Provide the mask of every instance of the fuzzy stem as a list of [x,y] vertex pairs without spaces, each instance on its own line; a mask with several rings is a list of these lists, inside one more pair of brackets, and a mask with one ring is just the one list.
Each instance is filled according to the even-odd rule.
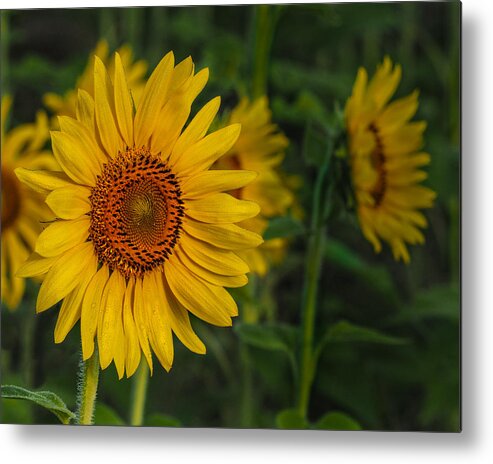
[[130,414],[130,424],[133,426],[141,426],[143,423],[149,375],[149,369],[146,360],[142,358],[137,371],[134,375],[132,389],[132,398]]
[[93,355],[85,362],[81,360],[80,365],[78,390],[77,399],[77,416],[76,423],[80,425],[92,425],[93,423],[99,376],[99,363],[98,350],[96,345]]

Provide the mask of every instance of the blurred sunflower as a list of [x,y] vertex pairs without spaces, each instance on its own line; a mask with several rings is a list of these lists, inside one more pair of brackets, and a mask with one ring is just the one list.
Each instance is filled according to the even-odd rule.
[[359,68],[351,97],[347,101],[345,113],[349,142],[350,161],[353,185],[357,204],[357,213],[363,234],[373,245],[376,253],[381,251],[381,239],[390,244],[395,260],[401,259],[407,263],[411,260],[406,244],[424,244],[424,237],[420,229],[427,227],[427,221],[420,209],[432,207],[436,195],[434,191],[419,184],[428,176],[420,168],[430,163],[430,154],[420,151],[423,145],[423,133],[427,125],[424,121],[410,122],[418,107],[418,91],[388,104],[401,79],[401,66],[393,66],[390,59],[386,57],[369,84],[366,69]]
[[56,162],[51,152],[42,150],[49,136],[47,116],[42,112],[37,113],[36,123],[20,125],[6,133],[5,125],[11,104],[11,98],[4,96],[1,103],[1,168],[2,190],[1,239],[1,299],[11,311],[16,308],[21,300],[24,293],[25,285],[24,279],[14,276],[18,269],[33,250],[35,241],[41,229],[41,222],[50,219],[50,211],[44,203],[43,197],[27,188],[19,182],[14,173],[14,169],[21,167],[32,169],[57,169]]
[[[43,96],[43,100],[46,107],[58,116],[69,116],[75,118],[76,114],[77,96],[77,89],[81,89],[87,91],[94,99],[94,83],[93,79],[94,71],[94,57],[98,56],[108,68],[109,76],[114,77],[115,62],[110,60],[109,47],[106,40],[100,40],[91,54],[86,65],[85,69],[77,81],[75,88],[68,91],[62,96],[55,93],[47,93]],[[117,50],[121,58],[123,66],[126,71],[127,82],[130,89],[132,97],[136,105],[145,86],[144,76],[147,70],[147,64],[144,60],[134,61],[132,48],[128,45],[124,45]],[[58,119],[54,118],[53,124],[58,130],[57,120]]]
[[[240,135],[234,146],[228,152],[217,164],[218,168],[243,169],[258,172],[258,177],[251,183],[233,192],[236,198],[258,202],[260,208],[260,215],[241,222],[241,226],[262,236],[267,228],[269,218],[285,215],[289,208],[293,205],[294,197],[279,168],[285,156],[284,151],[288,144],[288,140],[272,122],[267,97],[261,97],[252,102],[247,98],[243,98],[233,110],[228,120],[229,124],[240,123],[242,128]],[[251,271],[261,276],[265,275],[269,266],[269,262],[276,262],[281,260],[284,254],[287,243],[285,239],[278,238],[265,241],[260,247],[242,250],[237,253],[248,263]]]
[[64,116],[59,118],[61,131],[52,132],[53,151],[64,172],[64,178],[45,172],[18,170],[18,174],[25,182],[45,189],[48,194],[46,200],[58,219],[40,234],[35,249],[37,253],[19,271],[21,275],[46,275],[38,295],[37,311],[41,312],[63,299],[55,330],[55,342],[60,343],[80,318],[83,360],[93,355],[96,335],[101,367],[105,368],[114,360],[119,377],[134,374],[143,353],[152,371],[152,349],[165,369],[170,370],[173,360],[172,330],[191,351],[205,354],[205,346],[192,329],[188,311],[207,322],[220,326],[231,326],[231,317],[237,315],[236,303],[224,287],[238,287],[246,284],[248,267],[233,251],[260,245],[261,237],[234,224],[259,214],[259,205],[220,192],[243,187],[255,177],[255,173],[244,171],[208,171],[209,167],[234,144],[240,131],[239,123],[206,135],[220,105],[219,97],[212,99],[197,114],[183,131],[194,100],[208,81],[207,68],[194,75],[194,66],[190,56],[175,67],[172,52],[163,58],[149,78],[135,112],[120,55],[115,54],[115,71],[113,84],[103,63],[97,56],[94,65],[94,100],[87,91],[79,90],[76,119]]

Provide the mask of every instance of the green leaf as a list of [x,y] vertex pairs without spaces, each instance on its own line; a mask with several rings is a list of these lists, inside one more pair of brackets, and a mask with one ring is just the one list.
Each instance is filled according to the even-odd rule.
[[318,355],[327,343],[342,343],[366,342],[393,345],[401,345],[409,342],[408,340],[401,338],[387,335],[375,329],[359,326],[344,320],[341,320],[335,324],[331,325],[327,330],[317,349]]
[[148,416],[145,420],[145,426],[168,427],[181,427],[182,425],[181,421],[176,418],[169,415],[159,413],[155,413]]
[[126,425],[124,420],[110,407],[102,403],[98,402],[96,405],[95,410],[94,421],[96,425]]
[[262,325],[242,323],[235,325],[235,330],[242,341],[248,344],[262,349],[293,352],[296,346],[298,330],[294,327],[282,324],[268,324]]
[[280,217],[270,220],[267,228],[263,235],[264,240],[268,240],[276,238],[285,238],[305,234],[305,228],[301,222],[293,218],[288,216],[283,216],[285,217]]
[[424,319],[438,318],[443,319],[448,319],[452,321],[458,321],[460,314],[460,297],[458,284],[451,285],[444,285],[436,286],[428,290],[419,293],[413,303],[407,306],[398,314],[392,319],[391,323],[396,323],[417,322]]
[[334,411],[324,415],[314,426],[315,429],[322,430],[360,430],[362,429],[359,423],[352,418],[346,414],[341,412]]
[[277,428],[282,429],[297,429],[297,430],[309,428],[309,424],[301,415],[298,410],[294,409],[287,409],[278,413],[276,417],[276,424]]
[[362,272],[368,265],[351,249],[341,242],[337,240],[329,238],[326,242],[326,249],[325,251],[326,257],[330,263],[350,272]]
[[63,400],[54,393],[49,391],[33,392],[21,387],[13,385],[1,385],[1,395],[3,398],[28,400],[49,410],[58,417],[59,420],[64,424],[69,424],[71,420],[75,418],[75,414],[69,410]]

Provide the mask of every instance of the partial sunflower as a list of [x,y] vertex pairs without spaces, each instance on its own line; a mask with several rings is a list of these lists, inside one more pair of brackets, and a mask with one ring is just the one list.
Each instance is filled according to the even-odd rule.
[[373,245],[376,253],[381,251],[381,239],[390,244],[395,260],[402,259],[406,264],[411,260],[406,244],[424,244],[424,236],[420,228],[427,228],[427,221],[420,209],[432,207],[436,195],[434,191],[419,184],[428,176],[421,168],[430,162],[430,154],[420,151],[423,145],[423,133],[427,125],[425,121],[409,122],[418,109],[418,91],[388,104],[401,79],[401,67],[393,64],[387,56],[369,83],[366,70],[359,68],[352,95],[348,100],[345,111],[346,123],[349,141],[349,158],[360,226],[364,235]]
[[[106,40],[100,40],[97,44],[93,52],[91,52],[84,71],[77,80],[75,88],[68,91],[62,96],[52,92],[46,93],[43,97],[43,101],[46,107],[57,116],[65,116],[76,117],[77,95],[78,88],[87,91],[94,99],[94,57],[98,56],[108,68],[108,72],[112,75],[114,71],[115,62],[110,59],[109,47]],[[133,98],[136,105],[144,88],[145,82],[144,77],[147,70],[147,63],[143,60],[134,61],[133,52],[131,46],[127,44],[120,47],[117,51],[126,70],[127,81]],[[56,117],[52,124],[58,129]]]
[[[241,222],[241,226],[262,236],[267,228],[269,218],[285,215],[293,204],[294,198],[292,191],[288,188],[279,167],[283,160],[285,155],[284,151],[288,145],[288,140],[272,122],[267,97],[261,97],[252,102],[247,98],[243,98],[233,110],[228,120],[229,124],[240,123],[242,128],[240,135],[234,146],[228,152],[217,164],[218,168],[241,169],[257,172],[258,176],[253,182],[231,193],[240,199],[258,202],[261,211],[259,215]],[[284,254],[287,243],[284,239],[279,238],[265,241],[260,247],[244,250],[237,253],[248,263],[251,271],[261,276],[265,275],[269,266],[269,262],[276,262],[281,260]]]
[[51,217],[49,209],[44,203],[43,197],[27,188],[19,182],[14,173],[15,168],[21,167],[32,169],[56,169],[56,162],[51,152],[42,150],[49,136],[47,116],[42,112],[37,113],[36,123],[20,125],[5,133],[5,125],[11,105],[10,97],[4,96],[1,103],[1,170],[2,192],[1,235],[1,299],[11,311],[16,308],[24,295],[25,283],[24,279],[14,275],[33,250],[36,239],[41,229],[41,221],[46,221]]
[[40,313],[63,299],[55,330],[55,342],[60,343],[80,318],[83,360],[93,355],[96,336],[99,349],[99,360],[103,370],[114,360],[119,377],[134,374],[143,353],[152,371],[151,348],[165,369],[170,370],[173,360],[172,331],[191,351],[205,354],[205,346],[192,329],[188,312],[214,325],[231,326],[231,317],[238,315],[236,303],[224,287],[238,287],[246,284],[248,267],[233,251],[260,245],[261,237],[234,224],[259,214],[259,205],[221,192],[242,187],[256,177],[255,173],[244,171],[208,171],[209,167],[235,143],[241,128],[235,124],[206,135],[220,105],[219,96],[208,102],[184,129],[193,101],[208,81],[208,69],[195,73],[191,57],[174,66],[174,56],[170,51],[160,62],[150,77],[135,112],[120,55],[116,54],[114,74],[110,76],[101,59],[94,57],[94,99],[85,90],[79,90],[76,117],[59,117],[60,131],[51,133],[54,153],[64,172],[63,176],[23,169],[16,172],[23,181],[47,193],[46,201],[58,219],[41,233],[36,243],[36,254],[19,270],[20,275],[46,275],[39,292],[36,309]]

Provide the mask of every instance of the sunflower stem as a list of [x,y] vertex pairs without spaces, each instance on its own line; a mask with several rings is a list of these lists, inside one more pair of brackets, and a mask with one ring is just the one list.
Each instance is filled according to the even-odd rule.
[[0,42],[1,46],[0,51],[0,60],[2,64],[0,68],[1,95],[6,95],[10,93],[9,82],[9,49],[10,43],[9,24],[8,11],[0,11]]
[[130,415],[130,425],[135,426],[141,426],[143,423],[149,375],[149,368],[145,359],[143,357],[133,378],[132,391],[132,397]]
[[267,94],[268,67],[271,48],[276,24],[278,16],[278,10],[277,6],[259,5],[254,10],[255,19],[254,20],[254,32],[255,36],[254,43],[253,75],[252,90],[252,97],[255,99]]
[[302,330],[301,363],[299,386],[298,411],[302,417],[306,419],[309,403],[310,395],[314,377],[315,364],[314,333],[317,305],[317,298],[323,252],[326,238],[326,227],[324,223],[325,201],[331,201],[325,196],[324,185],[328,173],[331,157],[331,150],[328,150],[326,159],[318,173],[315,186],[313,200],[313,209],[311,221],[311,227],[312,233],[309,239],[308,245],[306,267],[302,303]]
[[93,354],[86,362],[81,359],[80,366],[77,399],[77,405],[76,423],[80,425],[92,425],[94,422],[94,413],[96,401],[99,375],[99,361],[97,345],[96,345]]

